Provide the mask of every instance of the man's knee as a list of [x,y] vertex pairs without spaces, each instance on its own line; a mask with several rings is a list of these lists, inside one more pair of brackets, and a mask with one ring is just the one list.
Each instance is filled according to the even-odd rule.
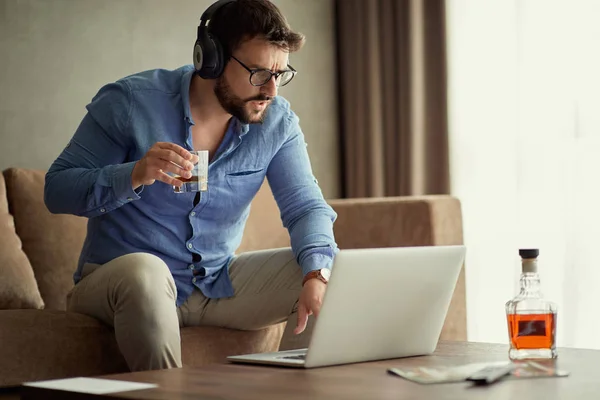
[[121,293],[131,295],[143,301],[151,301],[163,295],[165,295],[174,300],[176,297],[176,287],[171,273],[168,267],[163,260],[156,256],[148,253],[133,253],[117,258],[110,263],[116,263],[117,278],[115,281],[116,289]]

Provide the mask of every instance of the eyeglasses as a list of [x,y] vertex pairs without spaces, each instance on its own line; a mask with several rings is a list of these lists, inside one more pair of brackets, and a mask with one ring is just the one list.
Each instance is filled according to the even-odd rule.
[[250,83],[254,86],[263,86],[271,80],[274,75],[275,79],[276,86],[281,87],[287,85],[294,77],[297,72],[292,66],[288,64],[289,69],[282,71],[278,72],[274,72],[270,70],[266,69],[251,69],[235,57],[230,56],[235,60],[244,68],[250,73]]

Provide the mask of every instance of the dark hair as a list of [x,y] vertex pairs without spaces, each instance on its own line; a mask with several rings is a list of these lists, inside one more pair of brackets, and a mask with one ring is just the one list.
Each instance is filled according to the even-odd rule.
[[209,32],[217,38],[223,46],[225,54],[229,56],[244,42],[258,37],[262,37],[272,44],[288,52],[295,52],[303,46],[305,39],[303,34],[292,31],[286,19],[275,4],[268,0],[237,0],[218,9],[213,16],[208,25]]

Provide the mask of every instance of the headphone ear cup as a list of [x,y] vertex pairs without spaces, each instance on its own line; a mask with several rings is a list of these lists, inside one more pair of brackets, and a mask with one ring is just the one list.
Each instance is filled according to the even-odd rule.
[[199,41],[197,40],[194,46],[193,57],[193,61],[194,67],[196,71],[200,71],[202,69],[203,65],[203,57],[204,59],[202,47]]
[[198,75],[205,79],[215,79],[221,76],[225,68],[225,65],[229,59],[229,55],[225,53],[224,49],[218,39],[210,34],[207,24],[217,12],[221,8],[237,0],[218,0],[205,10],[200,19],[201,23],[198,27],[197,34],[197,40],[194,47],[194,66]]
[[197,69],[199,76],[205,79],[213,79],[217,77],[215,71],[218,66],[218,56],[216,47],[214,42],[205,29],[202,29],[198,37],[197,45],[200,47],[201,55],[202,55],[201,60]]
[[214,72],[214,78],[220,77],[224,71],[225,65],[227,60],[226,60],[223,48],[220,42],[216,39],[211,39],[214,47],[215,62],[214,67],[213,74]]
[[205,28],[199,30],[198,37],[194,49],[194,65],[198,75],[204,79],[216,79],[222,75],[226,62],[224,52],[221,43],[210,35]]

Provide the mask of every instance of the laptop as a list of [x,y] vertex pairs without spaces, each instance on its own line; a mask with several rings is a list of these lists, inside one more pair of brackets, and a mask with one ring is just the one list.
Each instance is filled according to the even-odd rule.
[[464,246],[426,246],[420,247],[354,249],[340,250],[335,258],[330,279],[308,348],[267,353],[238,355],[226,357],[232,362],[308,368],[431,354],[436,348],[459,274],[467,251]]

